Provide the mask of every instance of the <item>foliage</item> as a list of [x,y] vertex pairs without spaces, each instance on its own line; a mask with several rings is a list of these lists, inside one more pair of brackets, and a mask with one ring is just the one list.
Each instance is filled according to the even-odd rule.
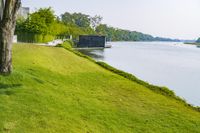
[[61,15],[61,19],[64,24],[69,25],[74,25],[75,24],[72,14],[68,13],[70,12],[65,12],[65,13]]
[[143,34],[138,32],[134,32],[126,30],[118,29],[119,28],[110,27],[105,24],[103,24],[99,25],[96,29],[96,32],[101,35],[105,35],[107,38],[107,40],[112,41],[148,41],[153,40],[153,37],[152,36]]
[[94,29],[96,29],[96,27],[100,25],[102,20],[104,19],[100,16],[98,15],[94,15],[96,16],[90,18],[91,27]]
[[67,12],[65,12],[65,13],[61,15],[61,18],[62,22],[68,25],[70,24],[71,25],[75,25],[79,27],[83,27],[86,28],[90,27],[90,17],[91,16],[80,13],[75,13],[71,14]]
[[73,17],[74,22],[77,26],[86,28],[90,26],[90,20],[89,15],[87,15],[80,13],[75,13],[74,12]]
[[41,42],[45,42],[52,41],[52,39],[59,38],[61,39],[66,38],[72,35],[74,39],[78,40],[79,35],[94,34],[95,34],[95,32],[90,26],[90,19],[88,15],[85,15],[80,13],[76,13],[72,14],[73,18],[66,18],[71,16],[66,13],[64,14],[62,18],[64,20],[60,21],[61,20],[57,17],[56,19],[54,12],[51,8],[43,8],[29,15],[28,19],[24,20],[19,18],[17,22],[16,31],[15,30],[16,33],[19,37],[19,41],[24,42],[35,42],[33,43]]
[[67,40],[63,43],[70,44],[71,47],[74,47],[75,44],[74,43],[72,40],[69,39]]
[[[20,20],[20,19],[17,21],[16,32],[19,36],[20,34],[20,40],[24,33],[29,34],[29,36],[34,35],[32,38],[36,38],[34,34],[43,36],[44,39],[46,35],[50,35],[55,37],[53,38],[59,38],[57,37],[65,38],[71,36],[72,36],[74,40],[78,40],[79,39],[79,35],[104,35],[106,36],[108,41],[180,41],[178,40],[173,40],[168,38],[154,37],[150,35],[134,31],[126,30],[121,29],[112,27],[105,24],[101,24],[101,22],[103,18],[101,16],[97,15],[93,17],[85,14],[79,13],[72,13],[66,12],[60,16],[62,17],[60,18],[55,16],[54,11],[50,8],[43,8],[29,15],[28,19],[26,20]],[[19,41],[23,41],[27,39],[23,39]],[[37,40],[33,41],[37,43]]]
[[112,27],[110,26],[105,25],[107,24],[101,24],[96,27],[96,32],[101,35],[105,35],[106,36],[108,41],[180,41],[175,39],[175,40],[167,38],[156,37],[150,36],[152,35],[145,34],[138,32],[134,31],[126,30],[121,29]]
[[66,49],[71,50],[74,46],[74,42],[73,41],[68,39],[69,40],[67,40],[63,43],[61,44],[59,44],[55,47],[62,47]]
[[75,25],[71,26],[73,25],[67,25],[67,26],[69,30],[69,35],[72,35],[74,40],[78,40],[79,39],[79,35],[85,35],[92,34],[96,34],[92,28],[91,27],[85,28],[79,27]]
[[33,15],[40,15],[38,16],[42,19],[44,19],[45,23],[47,26],[52,26],[50,25],[54,23],[56,18],[54,14],[54,11],[50,8],[40,8],[40,9],[32,14]]
[[154,40],[157,41],[161,41],[172,42],[170,41],[177,42],[181,42],[181,40],[177,39],[166,38],[160,37],[155,37]]
[[55,18],[53,12],[50,8],[43,8],[45,9],[40,9],[37,11],[31,14],[30,15],[25,21],[18,21],[16,28],[16,32],[19,33],[30,33],[43,34],[47,34],[49,33],[48,28],[55,22]]
[[42,34],[30,33],[21,33],[19,34],[18,35],[18,40],[22,41],[20,42],[35,43],[41,42],[45,43],[51,41],[55,39],[55,37],[51,35],[47,35],[46,33],[46,35]]
[[198,38],[196,42],[196,43],[200,43],[200,38]]
[[75,25],[79,27],[86,28],[91,28],[95,29],[101,22],[103,18],[101,16],[97,15],[96,15],[93,17],[90,16],[85,14],[79,13],[73,13],[65,12],[65,13],[61,15],[61,20],[64,24],[69,25]]
[[25,20],[20,20],[20,18],[17,22],[16,28],[16,32],[18,36],[19,41],[26,42],[33,42],[35,43],[40,42],[48,42],[53,40],[57,37],[55,36],[63,36],[67,34],[69,34],[69,30],[65,25],[61,23],[56,21],[56,16],[55,18],[54,11],[50,8],[42,8],[44,9],[39,9],[39,10],[29,15],[29,17]]

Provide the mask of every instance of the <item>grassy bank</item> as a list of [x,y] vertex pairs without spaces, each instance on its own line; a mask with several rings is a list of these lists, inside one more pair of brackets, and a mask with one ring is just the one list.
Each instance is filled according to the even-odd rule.
[[174,132],[189,133],[187,132],[198,133],[200,130],[200,113],[187,106],[183,102],[165,95],[151,91],[148,87],[127,79],[103,68],[95,63],[62,48],[56,48],[31,45],[15,45],[13,53],[14,71],[12,75],[8,77],[0,76],[0,132],[14,132],[12,133],[30,132],[45,133],[43,132],[92,133],[139,133],[148,132],[146,133],[165,132],[170,133]]
[[146,87],[147,88],[155,92],[169,97],[177,100],[185,104],[185,106],[188,106],[195,110],[200,112],[200,107],[196,107],[190,104],[189,104],[183,99],[179,97],[171,90],[169,88],[157,86],[150,84],[149,83],[139,79],[133,75],[118,69],[113,67],[108,64],[104,62],[98,61],[96,61],[92,58],[80,52],[73,48],[74,43],[69,40],[61,44],[57,45],[57,47],[61,47],[66,49],[66,50],[70,51],[75,54],[86,59],[87,59],[92,62],[100,66],[105,69],[121,76],[125,78],[135,82]]

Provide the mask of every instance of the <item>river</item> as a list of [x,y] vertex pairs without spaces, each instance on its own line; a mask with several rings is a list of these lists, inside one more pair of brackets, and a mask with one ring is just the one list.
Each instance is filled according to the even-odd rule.
[[130,73],[134,75],[143,80],[155,85],[165,86],[173,90],[176,94],[184,99],[189,103],[195,106],[200,106],[200,49],[195,46],[191,45],[186,45],[182,43],[172,42],[110,42],[113,48],[107,49],[90,49],[78,50],[81,52],[90,56],[96,60],[103,61],[117,68]]

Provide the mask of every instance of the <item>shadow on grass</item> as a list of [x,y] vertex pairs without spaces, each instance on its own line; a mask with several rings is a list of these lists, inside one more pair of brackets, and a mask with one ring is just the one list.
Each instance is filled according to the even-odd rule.
[[13,90],[9,90],[12,89],[14,89],[22,86],[22,84],[4,84],[0,83],[0,95],[11,95],[15,93]]
[[23,85],[21,84],[4,84],[0,83],[0,90],[3,89],[11,89],[15,88],[20,87]]

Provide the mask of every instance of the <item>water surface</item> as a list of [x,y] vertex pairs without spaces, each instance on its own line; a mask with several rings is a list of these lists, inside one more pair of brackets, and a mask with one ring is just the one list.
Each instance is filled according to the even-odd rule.
[[169,42],[112,42],[112,48],[108,49],[95,49],[79,50],[82,52],[92,57],[97,60],[103,61],[117,68],[133,74],[139,78],[152,84],[161,86],[165,86],[169,88],[175,92],[179,96],[183,98],[188,102],[196,106],[200,106],[200,49],[195,46],[182,44],[183,43]]

